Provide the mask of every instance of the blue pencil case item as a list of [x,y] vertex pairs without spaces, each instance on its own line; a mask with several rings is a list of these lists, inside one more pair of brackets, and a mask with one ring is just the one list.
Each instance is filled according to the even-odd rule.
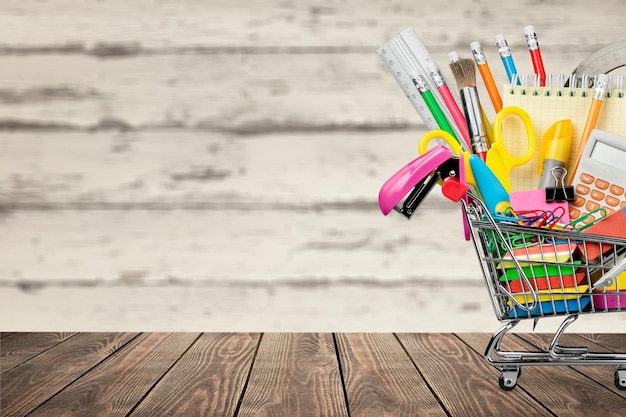
[[517,307],[509,313],[509,318],[526,318],[536,316],[544,316],[555,313],[575,313],[584,311],[590,307],[591,299],[590,295],[580,296],[580,299],[576,298],[564,300],[547,301],[537,304],[534,309],[529,312]]

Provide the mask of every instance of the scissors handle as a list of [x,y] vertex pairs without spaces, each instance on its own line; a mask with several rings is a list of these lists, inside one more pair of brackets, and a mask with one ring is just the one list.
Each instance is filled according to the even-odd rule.
[[[499,150],[499,152],[504,153],[503,157],[509,161],[510,167],[522,165],[530,161],[535,153],[536,141],[535,130],[529,115],[525,110],[517,106],[507,106],[497,113],[494,123],[496,141],[492,146],[492,150],[494,147]],[[524,127],[527,140],[527,150],[526,154],[519,156],[511,155],[504,144],[504,139],[502,135],[502,128],[503,120],[508,116],[515,116],[520,119]]]
[[437,140],[439,139],[448,144],[449,147],[454,155],[458,156],[461,151],[460,145],[456,139],[446,131],[442,130],[431,130],[424,135],[420,141],[418,147],[418,151],[421,156],[426,153],[428,149],[428,144],[433,140]]

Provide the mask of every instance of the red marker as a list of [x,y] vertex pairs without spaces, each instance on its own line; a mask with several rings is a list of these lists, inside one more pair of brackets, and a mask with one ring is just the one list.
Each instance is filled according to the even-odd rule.
[[546,86],[546,75],[536,34],[532,25],[524,27],[525,35],[535,73],[539,75],[540,81],[540,86]]

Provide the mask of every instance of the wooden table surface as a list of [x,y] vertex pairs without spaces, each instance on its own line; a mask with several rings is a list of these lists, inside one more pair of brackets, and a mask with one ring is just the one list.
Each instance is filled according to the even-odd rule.
[[[626,393],[615,388],[612,367],[574,367],[552,366],[524,368],[516,388],[506,393],[498,387],[499,372],[485,363],[481,356],[491,335],[479,333],[105,333],[20,333],[1,333],[1,415],[9,417],[28,416],[238,416],[352,416],[583,416],[624,416],[626,412]],[[613,334],[566,334],[561,340],[569,345],[586,346],[595,351],[620,351],[626,344],[626,336]],[[502,348],[522,350],[544,349],[549,341],[549,334],[522,333],[509,336]]]

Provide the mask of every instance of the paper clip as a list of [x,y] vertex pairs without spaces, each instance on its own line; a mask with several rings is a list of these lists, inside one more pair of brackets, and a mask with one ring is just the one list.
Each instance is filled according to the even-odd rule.
[[554,179],[556,186],[554,187],[546,187],[546,202],[562,202],[567,201],[569,202],[574,201],[574,186],[565,186],[564,179],[567,174],[567,169],[562,166],[556,166],[550,170],[550,173]]
[[[567,224],[566,227],[569,226],[577,231],[581,231],[587,228],[606,217],[608,213],[602,206],[590,212],[584,214]],[[598,213],[602,213],[597,216],[595,215]]]

